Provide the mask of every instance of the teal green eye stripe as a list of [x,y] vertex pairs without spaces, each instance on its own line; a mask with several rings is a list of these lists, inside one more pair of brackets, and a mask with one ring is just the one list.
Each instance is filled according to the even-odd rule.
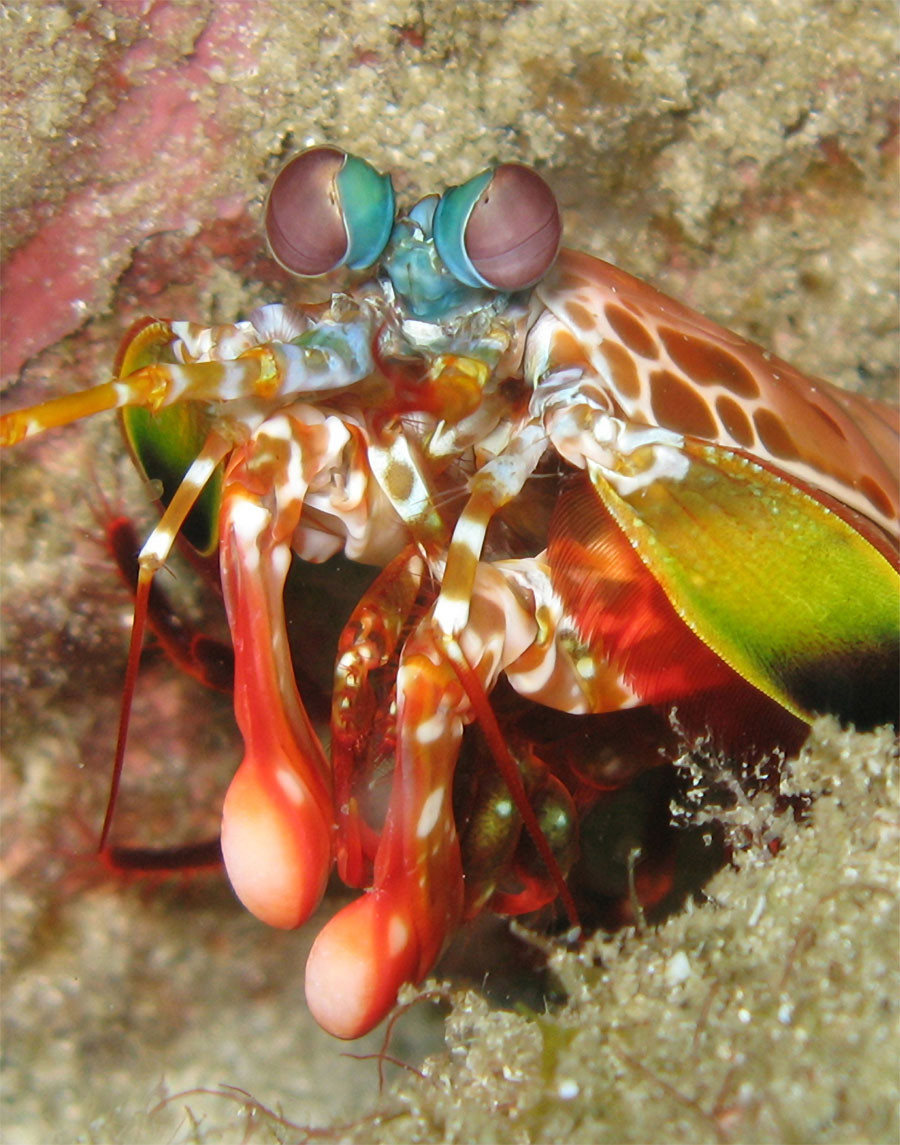
[[491,287],[489,283],[474,269],[465,247],[465,233],[473,208],[494,176],[493,170],[488,169],[464,184],[449,188],[442,196],[434,214],[433,226],[434,242],[442,261],[456,279],[470,287]]
[[341,205],[348,237],[348,249],[344,262],[350,269],[360,269],[375,263],[386,246],[393,227],[395,210],[395,197],[390,177],[379,173],[368,162],[348,154],[346,160],[335,180],[340,193]]

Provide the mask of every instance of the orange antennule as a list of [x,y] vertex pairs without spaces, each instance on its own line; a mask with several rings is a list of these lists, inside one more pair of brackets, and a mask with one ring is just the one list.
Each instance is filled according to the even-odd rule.
[[75,393],[58,397],[24,410],[12,411],[0,416],[0,446],[12,446],[26,439],[104,411],[132,406],[155,410],[186,400],[214,401],[226,396],[270,390],[279,377],[279,367],[273,356],[261,348],[229,362],[201,362],[185,365],[154,363],[142,367],[121,380],[109,381]]

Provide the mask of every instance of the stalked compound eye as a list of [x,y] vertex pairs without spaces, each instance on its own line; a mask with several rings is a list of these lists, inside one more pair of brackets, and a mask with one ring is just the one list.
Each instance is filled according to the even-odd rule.
[[280,265],[294,274],[307,277],[320,276],[345,265],[352,269],[370,266],[380,257],[390,236],[394,220],[394,193],[390,177],[381,175],[368,163],[329,145],[309,149],[290,160],[274,178],[265,207],[265,231],[270,250]]
[[559,248],[562,230],[558,206],[552,190],[536,172],[527,166],[510,163],[483,172],[463,185],[449,188],[442,197],[435,213],[433,228],[435,245],[443,262],[455,277],[467,285],[512,292],[534,285],[551,267]]

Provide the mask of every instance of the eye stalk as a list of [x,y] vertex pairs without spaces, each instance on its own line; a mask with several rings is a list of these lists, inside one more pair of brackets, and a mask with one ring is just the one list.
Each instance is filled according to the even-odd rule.
[[433,225],[434,241],[441,259],[454,276],[466,285],[512,292],[532,286],[546,273],[555,260],[561,240],[562,228],[557,201],[551,189],[532,168],[509,162],[485,171],[462,185],[449,188],[442,196],[435,213]]
[[357,269],[369,266],[378,260],[388,242],[394,222],[395,199],[390,177],[381,175],[367,162],[330,146],[318,146],[305,151],[291,159],[280,171],[273,182],[265,206],[265,231],[271,253],[282,266],[293,274],[306,277],[321,276],[342,266]]

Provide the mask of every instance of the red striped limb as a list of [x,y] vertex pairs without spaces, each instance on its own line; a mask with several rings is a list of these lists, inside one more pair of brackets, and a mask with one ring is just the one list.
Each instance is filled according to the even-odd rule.
[[300,516],[303,489],[294,502],[273,513],[265,503],[271,499],[251,491],[254,481],[253,464],[258,462],[250,446],[238,454],[230,469],[220,516],[222,583],[235,652],[235,715],[245,742],[245,757],[227,792],[222,819],[222,849],[228,875],[239,898],[262,921],[285,929],[300,925],[319,904],[330,871],[332,856],[332,812],[327,760],[297,692],[287,637],[283,598],[284,584],[291,563],[290,538]]
[[431,969],[463,913],[463,878],[458,841],[451,811],[453,775],[469,703],[453,669],[421,628],[406,644],[398,675],[397,751],[390,806],[375,861],[374,885],[368,892],[337,914],[319,934],[310,954],[306,972],[306,997],[313,1015],[324,1028],[337,1037],[352,1039],[374,1027],[389,1011],[403,982],[419,980]]
[[[435,631],[434,610],[422,620],[404,646],[397,671],[396,753],[389,806],[375,857],[372,888],[328,922],[313,946],[307,967],[306,992],[311,1011],[322,1026],[337,1037],[354,1038],[374,1027],[393,1006],[399,986],[428,974],[466,910],[461,851],[452,809],[452,787],[464,725],[477,720],[491,756],[548,871],[550,880],[574,921],[575,911],[558,864],[546,840],[488,698],[501,672],[523,659],[539,638],[539,626],[506,575],[493,565],[478,564],[468,608],[469,621],[458,641]],[[548,670],[543,681],[562,695],[556,671]],[[552,637],[545,652],[549,661],[556,655]],[[532,656],[528,666],[533,673],[537,666]]]
[[406,548],[378,576],[348,620],[340,639],[335,672],[331,725],[331,752],[337,832],[337,861],[339,877],[349,886],[360,887],[371,882],[382,817],[383,791],[391,778],[389,769],[396,751],[396,718],[392,702],[396,695],[396,670],[401,638],[411,625],[410,617],[422,584],[424,562],[416,547]]
[[171,502],[140,552],[138,559],[139,572],[135,593],[134,614],[121,705],[115,757],[109,797],[98,849],[102,852],[106,850],[123,769],[131,709],[139,668],[153,579],[168,557],[180,528],[215,469],[231,447],[219,434],[213,431],[208,436],[199,454],[190,467]]
[[[196,630],[179,615],[157,581],[153,579],[148,596],[146,625],[168,658],[179,668],[207,687],[229,694],[233,691],[233,652],[231,647]],[[112,844],[105,839],[101,847],[100,858],[112,872],[161,873],[181,873],[222,865],[220,841],[217,833],[215,838],[177,845],[150,847]],[[105,525],[106,543],[124,581],[135,595],[140,577],[139,542],[132,523],[126,516],[110,517]],[[111,825],[115,802],[108,802],[106,817]]]
[[[233,651],[231,646],[199,631],[181,616],[158,582],[154,581],[149,595],[147,626],[166,655],[177,667],[207,687],[229,694],[233,691]],[[123,580],[133,594],[136,590],[140,570],[138,556],[140,544],[133,524],[127,516],[109,517],[105,525],[106,543]],[[214,574],[218,576],[218,561]]]

